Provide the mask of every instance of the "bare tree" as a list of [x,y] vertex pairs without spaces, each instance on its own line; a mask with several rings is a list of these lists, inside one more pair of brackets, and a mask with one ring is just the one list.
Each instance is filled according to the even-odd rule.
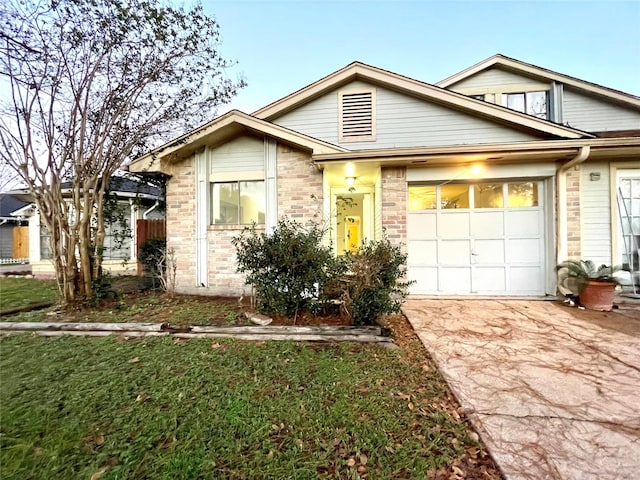
[[[105,229],[103,199],[111,175],[127,160],[141,153],[161,139],[179,134],[212,117],[217,106],[227,102],[245,82],[228,78],[225,71],[231,64],[219,55],[219,29],[215,20],[206,16],[200,4],[188,10],[161,5],[157,0],[8,0],[0,9],[0,72],[10,83],[10,98],[0,121],[0,158],[16,171],[33,196],[43,223],[51,234],[51,247],[59,288],[66,303],[91,297],[92,282],[100,276]],[[61,187],[64,181],[72,181],[71,192],[65,201]]]

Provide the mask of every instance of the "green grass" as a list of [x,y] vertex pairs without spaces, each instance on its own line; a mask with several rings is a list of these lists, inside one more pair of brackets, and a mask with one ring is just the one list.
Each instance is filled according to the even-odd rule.
[[371,479],[426,478],[428,471],[450,465],[474,444],[464,424],[447,413],[452,410],[444,383],[435,370],[408,362],[402,350],[387,350],[375,345],[218,341],[194,339],[182,342],[169,337],[124,341],[78,337],[39,337],[24,334],[0,338],[0,469],[3,479],[87,479],[101,471],[100,479],[272,479],[359,478],[366,472]]
[[58,301],[58,291],[54,280],[39,280],[19,277],[13,278],[0,277],[0,314],[17,309],[45,303],[54,303]]

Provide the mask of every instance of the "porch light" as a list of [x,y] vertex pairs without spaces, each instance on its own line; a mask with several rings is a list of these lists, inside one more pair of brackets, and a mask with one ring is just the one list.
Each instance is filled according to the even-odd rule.
[[472,165],[470,171],[473,176],[478,176],[483,173],[484,169],[484,167],[483,166],[479,164],[474,164],[476,165]]
[[356,177],[352,176],[347,176],[349,177],[345,177],[346,185],[349,187],[353,187],[355,184]]

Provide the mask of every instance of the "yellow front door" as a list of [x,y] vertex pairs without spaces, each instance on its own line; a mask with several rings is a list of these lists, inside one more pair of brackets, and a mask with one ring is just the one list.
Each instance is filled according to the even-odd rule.
[[345,250],[350,251],[355,254],[360,246],[360,238],[361,222],[360,217],[354,216],[345,217]]

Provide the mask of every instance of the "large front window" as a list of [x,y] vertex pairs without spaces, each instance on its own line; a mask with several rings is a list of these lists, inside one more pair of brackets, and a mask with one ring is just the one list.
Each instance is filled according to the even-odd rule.
[[511,93],[503,94],[503,104],[508,108],[514,110],[544,119],[548,119],[548,96],[546,91],[532,91],[534,92]]
[[241,181],[212,183],[211,190],[212,211],[211,224],[235,225],[256,223],[261,224],[265,223],[266,200],[265,185],[264,179],[256,181]]

